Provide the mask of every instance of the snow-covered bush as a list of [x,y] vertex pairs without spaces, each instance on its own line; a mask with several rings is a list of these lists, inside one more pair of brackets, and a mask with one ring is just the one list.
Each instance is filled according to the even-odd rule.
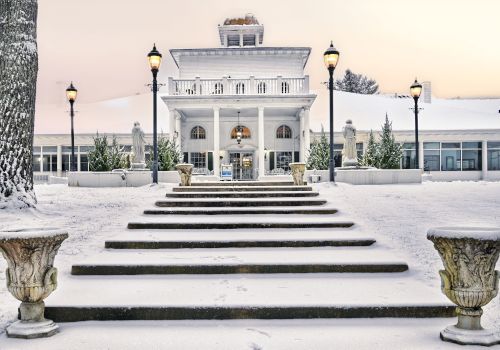
[[322,130],[321,135],[319,141],[315,140],[311,143],[309,152],[307,160],[307,169],[325,170],[329,168],[329,153],[330,155],[329,147],[329,143],[323,129]]

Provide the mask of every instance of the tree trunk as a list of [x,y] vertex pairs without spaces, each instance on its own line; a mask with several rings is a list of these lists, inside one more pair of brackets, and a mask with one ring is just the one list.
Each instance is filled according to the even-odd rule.
[[38,69],[38,59],[36,37],[37,9],[37,0],[0,0],[0,208],[11,207],[31,207],[35,205],[36,199],[33,189],[32,155],[37,75]]

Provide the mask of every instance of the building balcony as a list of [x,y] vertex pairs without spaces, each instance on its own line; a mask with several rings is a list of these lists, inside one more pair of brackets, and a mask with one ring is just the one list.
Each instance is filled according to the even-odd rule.
[[194,79],[174,79],[170,77],[168,81],[168,94],[175,96],[184,96],[195,95],[202,96],[233,95],[300,95],[309,94],[309,76],[307,75],[301,78],[290,78],[279,76],[275,78],[258,78],[251,76],[247,79],[241,79],[224,77],[221,79],[202,79],[198,77]]

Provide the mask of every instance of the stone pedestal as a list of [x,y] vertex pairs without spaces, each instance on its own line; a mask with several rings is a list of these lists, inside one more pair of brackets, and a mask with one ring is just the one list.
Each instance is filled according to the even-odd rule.
[[304,185],[304,176],[306,168],[306,164],[301,162],[297,162],[295,163],[290,163],[289,165],[291,169],[291,173],[293,178],[294,184],[295,185]]
[[175,167],[176,169],[179,173],[181,181],[181,186],[191,186],[191,180],[192,176],[193,164],[192,164],[180,163],[182,164],[177,164]]
[[131,163],[131,166],[130,171],[142,171],[147,170],[146,165],[145,163]]
[[465,345],[481,345],[488,346],[500,343],[500,335],[497,330],[486,330],[482,328],[480,321],[483,306],[487,305],[498,293],[498,281],[500,274],[494,269],[500,253],[500,228],[458,228],[440,228],[430,229],[427,234],[427,238],[432,241],[443,262],[445,269],[440,271],[442,292],[457,306],[458,323],[443,330],[440,335],[442,340]]
[[24,230],[0,231],[0,249],[8,264],[6,275],[7,288],[14,297],[21,301],[20,311],[21,319],[6,328],[8,337],[25,338],[35,338],[51,336],[57,332],[58,326],[52,321],[44,318],[44,312],[45,306],[43,300],[57,288],[57,269],[53,267],[54,259],[61,244],[68,236],[66,231],[55,229],[28,229]]

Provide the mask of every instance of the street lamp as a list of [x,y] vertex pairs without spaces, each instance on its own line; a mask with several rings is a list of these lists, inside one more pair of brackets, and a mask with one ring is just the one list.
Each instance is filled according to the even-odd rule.
[[328,86],[329,90],[330,112],[330,144],[329,167],[329,178],[331,182],[335,182],[335,176],[334,169],[335,171],[334,150],[334,131],[333,108],[333,88],[334,90],[333,81],[333,74],[339,58],[339,51],[335,49],[332,41],[330,46],[324,53],[324,61],[325,65],[329,72],[329,84]]
[[415,165],[415,169],[419,169],[420,168],[419,161],[419,151],[418,128],[418,115],[419,111],[418,104],[418,100],[421,94],[422,89],[422,85],[415,79],[414,83],[410,86],[410,93],[414,100],[414,104],[415,126],[415,135],[416,155],[415,160],[416,164]]
[[153,183],[158,184],[158,156],[157,133],[157,90],[158,92],[157,76],[161,62],[162,56],[154,44],[154,46],[147,56],[148,60],[153,76],[153,82],[152,86],[153,96]]
[[77,169],[74,148],[75,150],[74,139],[74,103],[76,99],[77,95],[77,89],[73,86],[72,81],[69,86],[66,90],[66,95],[68,100],[70,104],[71,129],[71,154],[70,171],[77,171]]
[[242,128],[240,124],[240,111],[238,111],[238,116],[237,123],[238,123],[236,135],[237,144],[240,145],[242,140]]

